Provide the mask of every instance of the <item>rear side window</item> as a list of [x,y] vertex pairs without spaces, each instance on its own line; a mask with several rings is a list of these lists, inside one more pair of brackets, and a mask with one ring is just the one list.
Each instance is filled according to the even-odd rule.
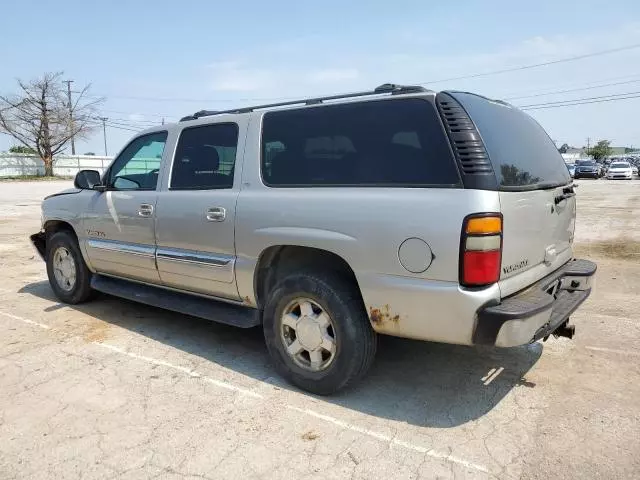
[[451,187],[458,186],[460,181],[447,139],[434,106],[427,100],[414,98],[363,102],[270,112],[264,115],[262,139],[262,174],[265,184],[275,187],[314,186],[366,186]]
[[564,185],[571,180],[563,159],[553,142],[543,128],[531,117],[519,109],[472,94],[451,91],[450,95],[460,102],[475,124],[481,136],[497,177],[500,190],[526,190]]
[[170,190],[195,190],[232,188],[235,166],[238,136],[238,128],[236,124],[213,124],[183,129],[176,150],[171,176]]

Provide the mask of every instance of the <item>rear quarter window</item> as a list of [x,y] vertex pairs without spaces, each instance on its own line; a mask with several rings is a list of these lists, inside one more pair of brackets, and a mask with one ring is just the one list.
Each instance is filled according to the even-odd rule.
[[328,105],[310,108],[268,112],[263,117],[261,173],[265,184],[274,187],[319,186],[382,186],[415,187],[455,187],[461,184],[445,133],[433,104],[426,99],[411,98]]
[[562,157],[553,142],[543,128],[531,117],[522,111],[512,106],[476,95],[451,91],[450,95],[460,102],[476,126],[481,136],[497,177],[499,190],[525,190],[556,186],[567,184],[571,179]]

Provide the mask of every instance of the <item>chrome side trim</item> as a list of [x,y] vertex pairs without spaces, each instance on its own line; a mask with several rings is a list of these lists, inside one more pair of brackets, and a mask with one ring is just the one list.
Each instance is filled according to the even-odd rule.
[[223,267],[228,265],[232,261],[232,257],[219,255],[207,254],[193,251],[162,248],[158,248],[156,251],[156,256],[158,260],[163,260],[174,261],[184,263],[196,264],[215,267]]
[[137,244],[126,243],[117,241],[107,240],[88,239],[86,243],[89,247],[104,250],[141,256],[153,258],[155,255],[155,246],[148,246]]

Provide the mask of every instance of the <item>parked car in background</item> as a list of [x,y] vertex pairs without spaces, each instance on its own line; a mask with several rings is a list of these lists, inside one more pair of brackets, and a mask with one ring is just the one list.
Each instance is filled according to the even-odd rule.
[[631,180],[633,177],[633,170],[631,166],[628,162],[616,162],[611,164],[607,172],[606,179],[626,179]]
[[601,176],[601,172],[600,167],[595,161],[580,161],[580,163],[576,165],[575,170],[574,177],[575,179],[584,178],[593,178],[597,179]]
[[575,174],[575,168],[576,168],[575,164],[567,164],[567,167],[571,177],[574,178]]

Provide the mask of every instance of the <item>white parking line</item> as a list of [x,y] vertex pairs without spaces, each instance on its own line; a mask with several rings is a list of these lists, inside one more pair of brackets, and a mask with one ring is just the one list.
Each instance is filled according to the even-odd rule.
[[24,323],[37,326],[43,329],[49,330],[51,327],[45,324],[28,319],[11,314],[7,312],[4,312],[0,311],[0,315],[16,320],[20,321]]
[[[482,465],[476,464],[446,453],[409,443],[387,435],[351,424],[330,416],[319,413],[313,410],[296,407],[289,405],[284,405],[287,408],[348,430],[354,431],[392,445],[419,452],[431,457],[441,459],[483,472],[488,473],[488,469]],[[264,395],[235,385],[205,376],[192,369],[172,364],[163,360],[137,354],[109,344],[98,342],[92,342],[96,345],[124,355],[156,365],[164,366],[181,372],[192,377],[199,378],[206,382],[228,390],[234,391],[240,394],[264,400]]]
[[625,350],[614,349],[602,347],[586,346],[585,349],[595,351],[614,353],[623,355],[636,356],[640,356],[640,352],[631,351]]
[[200,378],[206,382],[228,390],[234,391],[244,395],[262,399],[264,396],[256,392],[236,386],[232,384],[204,376],[192,369],[169,363],[165,361],[137,354],[106,343],[98,342],[91,342],[94,344],[118,353],[126,355],[132,358],[144,361],[155,365],[164,366],[181,372],[191,377]]
[[[351,430],[397,447],[418,452],[430,457],[443,460],[485,473],[489,473],[488,467],[471,462],[450,454],[410,443],[385,434],[357,426],[328,415],[322,414],[313,410],[296,407],[289,405],[284,405],[284,407],[315,418],[347,430]],[[158,359],[134,353],[107,343],[97,342],[91,342],[95,345],[123,355],[155,365],[162,366],[175,370],[194,378],[198,378],[217,387],[236,392],[242,395],[264,400],[265,396],[257,392],[222,381],[205,376],[190,368],[177,365]],[[47,325],[8,313],[0,311],[0,315],[10,318],[48,330],[52,329]]]
[[489,473],[488,467],[474,463],[446,453],[409,443],[381,433],[353,425],[333,417],[318,413],[312,410],[286,405],[286,408],[302,413],[335,425],[348,430],[354,431],[393,445],[398,446],[421,453],[431,457],[441,459],[483,472]]

